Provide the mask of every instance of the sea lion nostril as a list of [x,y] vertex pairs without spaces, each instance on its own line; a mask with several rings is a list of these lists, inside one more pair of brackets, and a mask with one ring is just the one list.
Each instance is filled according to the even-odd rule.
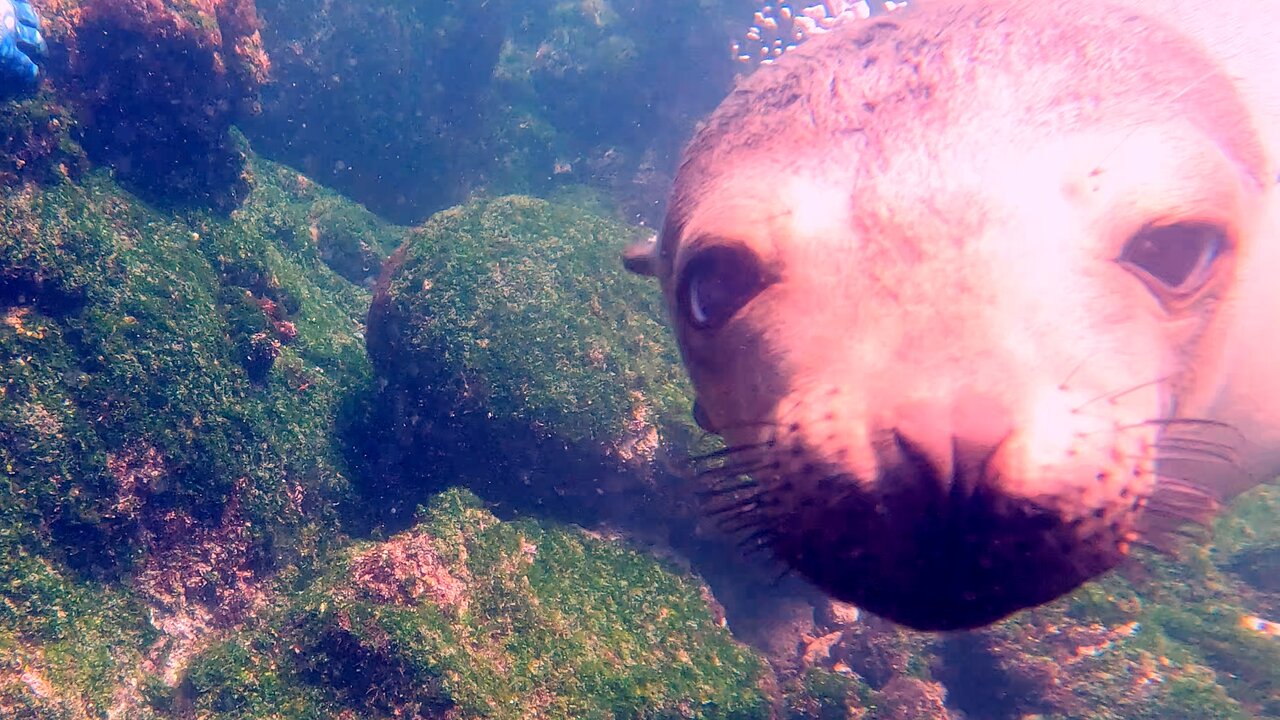
[[886,459],[891,465],[894,461],[905,462],[918,477],[925,472],[943,486],[960,485],[969,490],[988,473],[990,462],[1012,432],[1013,424],[1010,415],[999,403],[978,394],[966,393],[946,403],[918,402],[907,404],[899,409],[892,433],[898,447],[899,458]]

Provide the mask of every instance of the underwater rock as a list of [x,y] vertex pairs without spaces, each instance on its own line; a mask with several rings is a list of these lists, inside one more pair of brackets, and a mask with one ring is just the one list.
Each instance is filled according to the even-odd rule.
[[1270,485],[1260,487],[1248,494],[1242,502],[1236,503],[1228,514],[1219,520],[1214,531],[1214,560],[1217,565],[1227,569],[1257,591],[1266,595],[1267,612],[1280,617],[1280,523],[1275,522],[1280,515],[1280,487]]
[[940,684],[909,677],[896,677],[878,694],[882,705],[876,714],[877,720],[919,720],[925,718],[932,720],[950,720],[954,717],[945,705],[946,690]]
[[[391,430],[373,434],[379,445],[366,451],[387,457],[387,473],[483,478],[487,496],[579,520],[610,514],[659,525],[691,510],[663,492],[679,491],[654,463],[670,445],[688,447],[697,432],[689,415],[689,395],[672,346],[662,334],[661,296],[623,272],[618,255],[635,229],[571,207],[520,195],[473,203],[439,213],[415,231],[387,264],[369,314],[368,351],[386,391],[380,412],[389,414]],[[398,503],[413,502],[401,479]]]
[[62,178],[76,178],[87,166],[87,159],[79,141],[80,129],[72,113],[52,92],[44,91],[33,97],[11,102],[0,102],[0,186],[14,186],[26,181],[52,182]]
[[[298,708],[280,717],[338,716],[342,711],[363,717],[538,718],[635,717],[770,718],[766,663],[733,640],[703,601],[699,583],[688,575],[610,541],[592,538],[579,531],[541,526],[531,522],[500,522],[467,492],[448,491],[434,499],[416,527],[381,543],[363,543],[350,549],[318,581],[294,599],[268,635],[280,638],[270,645],[247,635],[214,647],[192,663],[191,690],[202,718],[262,717],[264,712]],[[267,694],[243,679],[274,686]]]
[[969,713],[987,712],[996,717],[1095,717],[1102,698],[1107,718],[1221,718],[1272,717],[1276,707],[1278,644],[1239,627],[1239,610],[1202,597],[1194,600],[1179,587],[1188,578],[1154,577],[1140,595],[1123,579],[1112,574],[1060,600],[975,633],[955,636],[935,645],[934,676],[949,688],[949,702]]
[[683,557],[711,585],[737,634],[781,664],[788,663],[799,634],[813,628],[810,591],[791,579],[777,579],[775,565],[743,554],[736,536],[721,530],[697,494],[704,486],[685,468],[688,453],[708,448],[690,416],[690,397],[672,344],[662,330],[661,296],[622,268],[618,253],[640,230],[573,206],[519,195],[469,203],[437,214],[416,230],[387,263],[369,314],[367,344],[381,390],[363,410],[364,421],[347,436],[356,438],[352,462],[369,464],[357,486],[377,527],[402,528],[425,495],[459,481],[505,510],[556,519],[622,535]]
[[413,224],[482,190],[489,194],[538,193],[570,183],[608,188],[628,217],[658,220],[680,146],[697,120],[717,103],[730,88],[736,68],[729,55],[730,38],[751,19],[750,5],[738,0],[688,3],[678,0],[638,3],[491,0],[483,3],[448,0],[384,2],[374,12],[360,4],[257,0],[264,22],[263,41],[272,59],[273,83],[263,89],[263,113],[242,124],[258,151],[296,167],[394,221]]
[[504,38],[507,0],[479,3],[462,0],[394,1],[372,6],[356,3],[334,3],[321,0],[263,0],[257,5],[266,22],[262,37],[272,59],[273,83],[262,90],[263,113],[242,124],[258,152],[288,163],[394,221],[411,223],[462,200],[479,178],[478,168],[495,160],[495,150],[486,146],[490,81]]
[[552,167],[532,168],[556,184],[581,183],[607,189],[626,218],[659,225],[679,154],[696,124],[730,91],[738,66],[731,57],[731,40],[749,24],[755,5],[741,0],[656,0],[633,2],[546,0],[522,3],[511,14],[511,34],[497,76],[497,95],[516,111],[495,131],[513,149],[523,146],[518,130],[532,123],[552,130],[547,148],[555,154]]
[[[348,497],[349,470],[334,431],[337,414],[371,377],[361,332],[370,294],[327,268],[311,232],[339,216],[359,217],[364,211],[278,165],[254,163],[255,189],[230,217],[208,212],[168,213],[153,209],[95,170],[80,179],[0,189],[0,343],[0,717],[25,717],[21,708],[77,707],[68,717],[101,717],[111,709],[140,707],[139,683],[175,681],[193,650],[255,614],[275,577],[296,573],[340,540],[338,508]],[[237,354],[238,323],[259,323],[283,339],[270,367],[254,379]],[[378,224],[365,213],[370,248],[381,254],[400,243],[403,230]],[[227,294],[248,298],[236,314],[218,301]]]
[[86,0],[42,5],[50,51],[48,76],[58,95],[74,108],[85,148],[96,162],[113,167],[118,179],[154,201],[198,204],[226,209],[234,206],[248,193],[246,150],[230,130],[236,119],[256,111],[258,91],[268,77],[269,63],[261,42],[253,0]]

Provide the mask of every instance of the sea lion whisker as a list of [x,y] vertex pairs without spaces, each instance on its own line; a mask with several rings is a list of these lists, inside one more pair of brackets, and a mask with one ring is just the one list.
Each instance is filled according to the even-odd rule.
[[702,463],[736,455],[736,454],[764,449],[768,449],[773,448],[776,442],[772,439],[760,442],[726,447],[698,455],[692,455],[689,459],[691,463],[695,464]]
[[718,523],[734,519],[748,514],[763,515],[760,511],[766,503],[762,493],[756,493],[748,497],[726,500],[721,503],[708,503],[704,509],[706,517],[714,519]]
[[1225,428],[1233,427],[1228,423],[1208,418],[1194,417],[1165,417],[1163,418],[1153,418],[1143,421],[1143,424],[1170,425],[1184,425],[1211,426]]
[[723,532],[729,535],[736,535],[748,530],[752,530],[770,526],[764,519],[757,514],[746,513],[746,514],[723,520],[717,523],[717,527]]
[[739,473],[709,479],[696,488],[694,492],[705,499],[709,499],[722,495],[731,494],[737,490],[747,489],[761,486],[759,479],[747,474]]
[[775,420],[759,419],[757,420],[750,420],[723,426],[714,434],[743,430],[752,430],[762,428],[777,428],[781,424]]
[[785,580],[789,577],[795,575],[796,571],[791,567],[784,563],[780,563],[782,567],[781,571],[774,576],[769,584],[770,587],[777,588]]
[[1157,379],[1135,385],[1125,389],[1102,394],[1088,400],[1072,409],[1072,412],[1079,412],[1088,406],[1098,402],[1105,401],[1113,402],[1133,392],[1165,382],[1169,378],[1163,377]]
[[1188,436],[1164,434],[1157,440],[1156,445],[1167,445],[1188,448],[1200,448],[1222,452],[1234,453],[1237,448],[1236,444],[1219,441]]
[[1193,478],[1161,472],[1157,472],[1157,481],[1152,496],[1164,493],[1176,493],[1193,494],[1216,499],[1213,488]]
[[746,461],[729,465],[703,469],[697,472],[696,477],[701,480],[711,478],[720,478],[719,482],[729,480],[763,470],[775,470],[780,466],[776,460],[770,461],[759,459]]
[[1197,539],[1194,535],[1185,531],[1186,524],[1181,522],[1170,522],[1160,527],[1153,527],[1144,532],[1140,532],[1130,543],[1174,560],[1179,558],[1186,543]]
[[763,499],[763,491],[737,499],[733,499],[718,507],[710,508],[705,511],[708,516],[713,517],[747,509],[753,510],[761,506],[761,502]]
[[753,504],[743,508],[732,514],[714,519],[714,525],[726,534],[735,535],[749,529],[764,527],[769,524],[763,514],[758,511],[758,506]]
[[1243,442],[1244,437],[1240,430],[1229,423],[1206,418],[1188,417],[1176,417],[1174,418],[1155,418],[1143,421],[1137,425],[1142,426],[1148,426],[1152,425],[1179,430],[1184,429],[1195,429],[1208,430],[1212,429],[1229,431]]
[[1213,513],[1216,503],[1212,504],[1189,498],[1166,498],[1158,501],[1153,498],[1148,500],[1145,511],[1155,513],[1161,513],[1184,520],[1200,523],[1207,522]]
[[1071,380],[1086,364],[1088,360],[1081,360],[1067,375],[1059,384],[1058,389],[1064,391],[1069,390],[1069,384]]
[[1212,526],[1212,514],[1201,511],[1193,511],[1185,507],[1167,507],[1160,504],[1148,505],[1138,517],[1136,531],[1139,538],[1161,540],[1176,537],[1182,540],[1203,538],[1207,532],[1211,536]]
[[1173,442],[1161,441],[1152,445],[1158,454],[1157,460],[1190,459],[1206,461],[1216,461],[1224,465],[1235,468],[1239,467],[1239,459],[1234,449],[1230,447],[1215,447],[1211,444],[1207,443],[1202,444],[1193,442]]
[[1194,538],[1203,537],[1202,533],[1212,530],[1212,522],[1200,516],[1193,516],[1189,517],[1179,512],[1153,508],[1150,512],[1142,516],[1138,523],[1139,528],[1138,535],[1154,537],[1173,534],[1180,535],[1186,538]]
[[1190,486],[1167,482],[1157,484],[1157,488],[1147,500],[1144,509],[1144,513],[1161,514],[1187,522],[1203,525],[1208,525],[1221,506],[1220,502],[1211,494],[1201,489]]
[[737,482],[719,487],[709,488],[697,491],[697,495],[705,500],[716,498],[750,489],[759,488],[759,483],[749,478]]

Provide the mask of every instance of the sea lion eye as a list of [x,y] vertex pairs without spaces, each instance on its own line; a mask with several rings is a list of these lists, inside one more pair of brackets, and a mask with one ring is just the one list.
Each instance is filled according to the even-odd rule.
[[688,323],[699,329],[715,328],[726,322],[766,285],[759,263],[752,253],[744,249],[727,247],[714,247],[702,252],[687,264],[681,282],[679,295],[682,314]]
[[1121,263],[1140,272],[1143,279],[1150,287],[1153,282],[1159,284],[1151,290],[1164,294],[1188,295],[1200,289],[1209,279],[1214,261],[1228,248],[1227,229],[1214,223],[1189,222],[1162,226],[1150,226],[1141,230],[1128,241],[1119,259]]

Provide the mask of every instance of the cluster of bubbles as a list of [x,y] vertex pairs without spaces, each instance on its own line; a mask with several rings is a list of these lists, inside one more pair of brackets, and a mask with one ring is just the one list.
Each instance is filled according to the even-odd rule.
[[755,13],[752,25],[747,31],[743,40],[732,44],[732,52],[738,61],[745,64],[769,64],[810,36],[823,33],[847,19],[864,19],[876,14],[892,11],[906,5],[906,1],[884,0],[824,0],[820,2],[783,0],[772,2],[766,1]]

